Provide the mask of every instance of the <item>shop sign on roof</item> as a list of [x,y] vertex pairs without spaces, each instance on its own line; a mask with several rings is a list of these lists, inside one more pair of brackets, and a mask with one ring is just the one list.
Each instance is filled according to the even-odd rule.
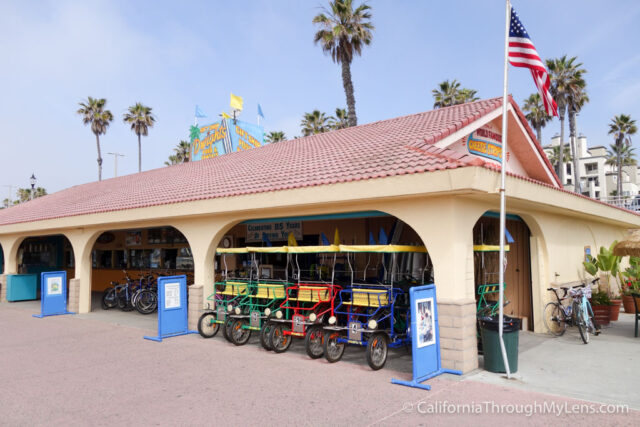
[[239,151],[243,151],[264,145],[264,129],[260,126],[238,120],[230,119],[223,119],[212,124],[200,127],[196,126],[192,126],[190,130],[191,149],[190,150],[190,160],[195,161],[215,157],[229,153]]
[[469,153],[496,161],[501,161],[502,153],[502,139],[501,135],[487,126],[483,126],[470,134],[467,140],[467,148]]

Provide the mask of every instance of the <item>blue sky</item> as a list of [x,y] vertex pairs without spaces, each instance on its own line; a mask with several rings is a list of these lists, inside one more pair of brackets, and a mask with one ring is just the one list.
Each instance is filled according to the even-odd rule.
[[[88,1],[0,1],[0,6],[1,97],[0,106],[0,184],[27,187],[32,172],[49,192],[97,179],[95,137],[76,114],[77,104],[88,96],[105,97],[116,119],[101,140],[103,153],[118,151],[127,156],[119,161],[119,175],[137,172],[137,143],[135,135],[120,120],[127,107],[138,101],[153,107],[158,122],[143,141],[143,166],[145,170],[161,167],[178,140],[187,138],[196,103],[212,118],[228,107],[229,92],[245,97],[244,120],[255,121],[257,102],[263,106],[266,130],[284,130],[289,138],[298,135],[302,113],[317,109],[330,113],[346,105],[339,68],[313,44],[314,27],[311,21],[325,1]],[[432,109],[431,90],[443,79],[455,78],[484,98],[500,96],[502,84],[504,1],[451,0],[445,1],[372,0],[373,20],[376,27],[372,44],[352,65],[359,124]],[[588,136],[590,145],[610,144],[606,125],[615,114],[626,113],[640,120],[640,26],[640,2],[633,0],[516,0],[512,1],[543,59],[567,54],[578,57],[588,70],[587,79],[590,101],[578,119],[578,130]],[[536,89],[527,70],[511,68],[509,90],[519,103]],[[113,157],[104,154],[103,178],[113,177]],[[544,129],[543,144],[560,129],[557,119]],[[8,187],[0,187],[0,199],[8,195]]]

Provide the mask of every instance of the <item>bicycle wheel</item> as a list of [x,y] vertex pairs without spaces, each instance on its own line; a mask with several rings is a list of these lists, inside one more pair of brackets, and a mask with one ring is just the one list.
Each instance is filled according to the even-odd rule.
[[546,327],[552,335],[556,336],[560,336],[564,334],[567,326],[564,311],[560,304],[556,302],[550,302],[544,307],[543,318]]
[[273,348],[270,339],[270,332],[273,326],[273,323],[266,321],[264,321],[262,327],[260,331],[260,338],[261,344],[265,350],[269,351],[273,350]]
[[250,337],[252,332],[250,329],[246,329],[245,326],[248,326],[248,321],[245,319],[236,319],[233,323],[231,327],[231,340],[236,346],[240,346],[246,344]]
[[145,315],[153,313],[157,308],[157,294],[150,290],[144,290],[139,293],[135,303],[135,307],[138,312]]
[[321,325],[314,325],[307,329],[305,340],[305,348],[307,353],[310,358],[315,359],[322,357],[324,353],[323,340],[324,342],[324,331]]
[[224,338],[228,340],[227,341],[231,342],[231,330],[234,319],[228,316],[227,315],[225,322],[224,322],[222,331]]
[[324,339],[324,353],[325,357],[328,362],[333,363],[338,362],[342,357],[344,353],[345,347],[344,342],[338,342],[338,339],[341,338],[341,334],[338,332],[332,331],[328,333],[325,332]]
[[388,349],[388,340],[387,335],[383,332],[376,332],[369,338],[366,353],[366,358],[369,365],[373,370],[378,370],[384,367],[387,359]]
[[582,308],[579,304],[575,304],[573,312],[574,314],[574,319],[575,323],[578,328],[581,338],[584,344],[588,344],[589,340],[589,333],[586,322],[585,320],[586,316]]
[[198,331],[200,335],[204,338],[211,338],[216,335],[220,328],[220,323],[215,323],[216,317],[216,313],[212,312],[206,312],[199,317],[198,324]]
[[135,308],[131,305],[131,303],[128,292],[125,290],[121,290],[118,294],[117,298],[118,306],[122,311],[131,311]]
[[596,336],[600,334],[600,327],[596,321],[595,318],[591,305],[587,301],[587,306],[589,317],[590,322],[593,328],[592,333]]
[[282,353],[288,350],[292,342],[292,336],[284,333],[290,329],[282,324],[277,324],[272,327],[270,334],[270,339],[273,349],[277,353]]
[[117,305],[116,293],[114,288],[108,288],[108,289],[104,291],[101,302],[101,305],[103,310],[107,310],[113,308],[115,308]]

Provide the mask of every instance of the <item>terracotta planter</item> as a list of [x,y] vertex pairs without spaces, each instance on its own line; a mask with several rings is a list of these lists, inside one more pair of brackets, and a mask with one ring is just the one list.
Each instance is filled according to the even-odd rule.
[[610,306],[606,305],[593,305],[592,307],[596,323],[600,326],[605,326],[610,324],[610,315],[611,311]]
[[634,298],[630,295],[623,295],[622,298],[622,304],[624,308],[625,313],[635,313],[635,307],[633,299]]
[[622,303],[622,299],[612,299],[611,301],[612,305],[610,307],[610,321],[617,321],[619,317],[620,307]]

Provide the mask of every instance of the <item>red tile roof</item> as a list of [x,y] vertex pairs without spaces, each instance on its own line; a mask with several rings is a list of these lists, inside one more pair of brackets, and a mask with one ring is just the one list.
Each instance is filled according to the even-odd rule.
[[485,164],[479,158],[438,148],[433,144],[501,106],[501,98],[494,98],[386,120],[269,145],[263,147],[213,158],[75,186],[8,209],[0,210],[0,226],[17,223],[183,202],[338,183],[480,165]]

